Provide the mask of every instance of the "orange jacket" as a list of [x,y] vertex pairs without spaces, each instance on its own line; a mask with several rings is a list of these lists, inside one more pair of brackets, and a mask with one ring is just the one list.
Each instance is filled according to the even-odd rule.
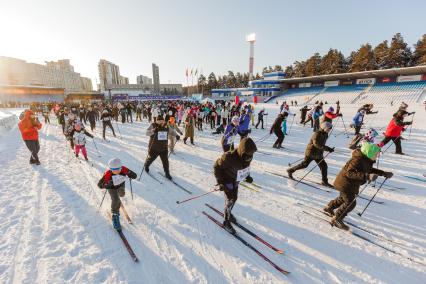
[[34,114],[32,110],[26,110],[24,116],[24,117],[18,124],[23,140],[38,140],[38,130],[41,129],[42,125],[38,120],[32,120],[30,116]]

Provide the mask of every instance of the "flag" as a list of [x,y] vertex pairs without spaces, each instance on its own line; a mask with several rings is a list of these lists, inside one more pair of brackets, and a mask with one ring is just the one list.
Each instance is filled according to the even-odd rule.
[[191,77],[193,74],[193,67],[191,70]]
[[197,76],[198,72],[198,67],[195,72],[195,76]]
[[186,70],[186,77],[188,77],[188,67]]

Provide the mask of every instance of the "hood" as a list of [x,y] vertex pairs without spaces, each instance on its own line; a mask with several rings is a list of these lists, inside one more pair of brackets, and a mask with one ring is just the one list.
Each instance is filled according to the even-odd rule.
[[244,156],[243,155],[243,154],[250,155],[252,156],[257,150],[257,148],[254,142],[251,138],[245,137],[247,138],[245,138],[241,140],[237,149],[237,152],[240,157]]
[[25,119],[30,119],[30,116],[34,114],[32,110],[26,110],[24,116]]

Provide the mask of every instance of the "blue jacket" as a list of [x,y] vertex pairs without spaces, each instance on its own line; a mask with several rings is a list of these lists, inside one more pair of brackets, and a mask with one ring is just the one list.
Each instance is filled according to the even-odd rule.
[[363,123],[364,114],[360,113],[362,112],[357,112],[353,119],[353,124],[357,126],[361,125],[362,121]]
[[251,112],[253,112],[249,109],[246,113],[247,114],[243,114],[240,118],[240,122],[238,130],[241,132],[249,130],[248,129],[250,124],[251,118]]
[[228,124],[225,130],[224,135],[222,139],[222,141],[224,145],[228,145],[233,144],[236,134],[237,136],[238,131],[238,127],[234,126],[231,122],[231,124]]

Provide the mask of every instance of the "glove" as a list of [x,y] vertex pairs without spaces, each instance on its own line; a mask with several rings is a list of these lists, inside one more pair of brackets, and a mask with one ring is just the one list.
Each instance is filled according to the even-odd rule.
[[342,113],[338,113],[340,114],[337,116],[342,117]]
[[296,116],[296,114],[293,114],[293,116]]
[[334,147],[332,148],[327,146],[326,151],[328,151],[330,153],[334,152]]
[[176,140],[179,141],[180,140],[180,136],[178,135],[176,135]]
[[112,180],[111,182],[110,180],[107,184],[106,183],[104,187],[107,189],[113,189],[114,187]]
[[384,172],[383,176],[388,179],[392,178],[393,174],[392,172]]
[[101,189],[103,188],[103,181],[102,180],[98,182],[97,186]]
[[412,123],[412,121],[409,121],[404,124],[406,125],[411,125]]
[[367,174],[367,179],[369,182],[373,182],[377,179],[378,175],[377,174],[371,173],[372,174]]
[[409,113],[409,115],[412,115],[416,113],[414,110],[413,112]]
[[245,180],[247,183],[252,183],[253,182],[253,178],[251,176],[247,176]]
[[137,174],[134,172],[130,170],[129,171],[127,175],[130,179],[136,179],[137,178]]

